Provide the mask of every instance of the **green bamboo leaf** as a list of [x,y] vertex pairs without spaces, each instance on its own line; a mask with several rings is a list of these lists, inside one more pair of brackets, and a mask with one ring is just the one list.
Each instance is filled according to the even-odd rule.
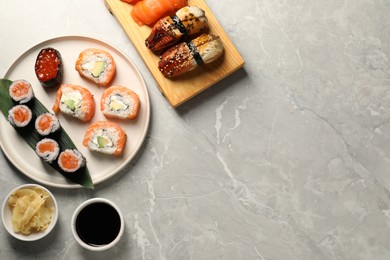
[[[93,189],[94,188],[93,184],[88,168],[84,167],[75,174],[70,174],[63,171],[59,166],[57,162],[53,162],[55,163],[48,164],[52,167],[66,178],[70,180],[75,183],[79,184],[87,188]],[[12,81],[7,79],[0,79],[0,109],[4,116],[8,118],[8,111],[15,105],[9,95],[9,87],[12,83]],[[35,129],[34,124],[31,124],[23,128],[14,128],[18,133],[26,142],[34,151],[36,143],[42,139]],[[56,138],[61,150],[70,149],[77,149],[77,148],[69,136],[63,128],[61,128]],[[47,108],[36,98],[34,98],[29,105],[33,115],[37,116],[45,112],[49,112]]]
[[8,117],[8,112],[13,105],[13,102],[9,95],[9,87],[12,83],[12,81],[5,79],[1,79],[0,82],[0,109],[2,113],[3,113],[5,117]]

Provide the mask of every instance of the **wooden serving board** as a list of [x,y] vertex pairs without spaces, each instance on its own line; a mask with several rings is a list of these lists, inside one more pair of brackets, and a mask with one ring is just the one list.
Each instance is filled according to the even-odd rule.
[[105,3],[110,12],[114,15],[124,29],[134,46],[141,56],[156,80],[160,90],[172,106],[176,107],[198,94],[229,75],[240,68],[244,65],[244,61],[239,53],[207,5],[204,0],[188,0],[189,5],[197,6],[204,10],[209,23],[209,33],[220,36],[225,49],[224,55],[218,60],[212,63],[199,66],[194,70],[176,78],[172,79],[165,78],[158,69],[158,65],[159,57],[152,53],[149,49],[145,47],[145,40],[151,32],[151,28],[145,25],[139,26],[134,22],[130,14],[133,6],[119,0],[105,0]]

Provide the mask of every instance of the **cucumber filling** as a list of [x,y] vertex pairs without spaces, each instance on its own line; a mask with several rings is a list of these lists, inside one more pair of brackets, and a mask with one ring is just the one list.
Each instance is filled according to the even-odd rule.
[[105,71],[106,67],[106,62],[104,61],[96,61],[94,64],[93,68],[90,71],[93,77],[97,78]]
[[96,139],[98,147],[98,148],[102,148],[109,147],[113,146],[113,144],[111,140],[111,139],[106,136],[97,136],[97,141]]
[[66,99],[65,98],[64,103],[67,107],[69,110],[74,111],[75,111],[76,107],[75,105],[75,101],[71,99]]

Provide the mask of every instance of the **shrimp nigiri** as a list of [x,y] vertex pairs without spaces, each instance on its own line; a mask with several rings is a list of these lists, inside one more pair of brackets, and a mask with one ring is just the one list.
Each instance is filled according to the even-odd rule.
[[144,0],[136,3],[131,11],[131,15],[135,22],[140,26],[145,24],[151,26],[161,18],[168,15],[172,15],[178,10],[187,5],[188,5],[188,0]]
[[125,2],[131,4],[135,4],[139,1],[141,0],[122,0],[120,1]]

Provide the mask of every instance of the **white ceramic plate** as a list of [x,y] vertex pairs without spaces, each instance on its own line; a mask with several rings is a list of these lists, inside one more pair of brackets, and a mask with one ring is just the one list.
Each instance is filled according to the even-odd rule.
[[[62,126],[72,139],[77,147],[87,159],[87,166],[89,170],[94,184],[97,184],[113,176],[126,166],[135,155],[141,146],[145,138],[149,124],[150,114],[150,103],[147,88],[143,79],[137,68],[131,60],[119,50],[101,41],[91,38],[80,36],[64,36],[42,42],[28,50],[15,61],[4,77],[11,80],[24,79],[32,84],[35,95],[46,107],[50,112],[54,103],[57,89],[46,89],[42,87],[35,75],[34,67],[36,58],[40,50],[47,47],[56,48],[61,54],[64,66],[64,75],[62,83],[69,83],[87,87],[95,97],[96,111],[95,116],[90,123],[101,120],[107,120],[100,111],[99,107],[101,95],[104,89],[80,77],[75,68],[75,62],[80,52],[87,48],[97,48],[108,51],[113,57],[116,63],[117,72],[112,85],[121,85],[130,88],[139,95],[141,105],[137,119],[130,121],[116,121],[124,128],[128,137],[124,152],[120,158],[91,152],[82,145],[82,140],[89,123],[84,123],[78,120],[61,115],[58,116]],[[38,182],[46,185],[63,188],[74,188],[82,186],[70,182],[52,168],[40,160],[35,153],[16,132],[0,112],[0,144],[7,158],[25,175]]]

